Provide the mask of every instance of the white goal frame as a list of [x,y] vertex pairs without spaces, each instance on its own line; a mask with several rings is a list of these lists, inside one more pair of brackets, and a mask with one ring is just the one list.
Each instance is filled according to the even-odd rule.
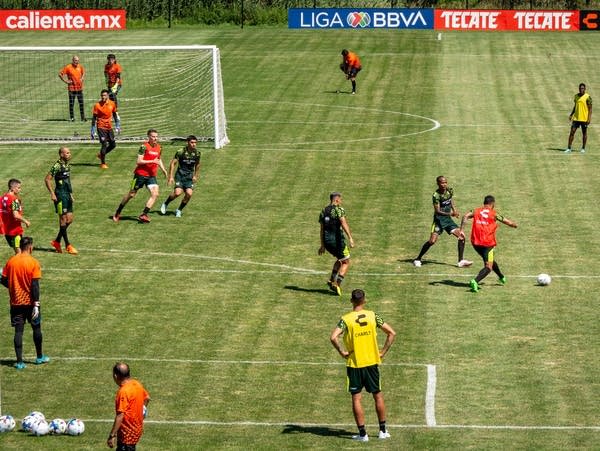
[[133,51],[139,50],[144,51],[159,50],[163,51],[174,50],[187,50],[210,51],[212,55],[212,87],[213,119],[214,149],[220,149],[229,143],[227,132],[227,125],[224,107],[224,96],[221,72],[220,55],[219,48],[215,45],[176,45],[174,46],[62,46],[0,46],[0,51],[23,52],[49,51],[56,52],[99,51],[110,53],[122,51],[122,50]]

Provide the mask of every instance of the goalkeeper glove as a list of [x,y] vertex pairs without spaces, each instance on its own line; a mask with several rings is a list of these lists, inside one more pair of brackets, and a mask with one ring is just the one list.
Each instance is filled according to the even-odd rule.
[[117,134],[120,134],[121,128],[120,118],[119,120],[118,118],[115,122],[115,126]]
[[90,133],[91,139],[95,139],[96,131],[96,126],[94,125],[92,125],[90,131]]
[[119,91],[119,87],[120,87],[118,83],[115,83],[112,87],[111,89],[112,93],[117,93]]
[[148,413],[148,410],[146,405],[144,405],[143,408],[143,417],[146,418]]
[[39,306],[35,305],[37,306],[34,306],[32,312],[32,317],[31,315],[32,320],[36,320],[39,316]]

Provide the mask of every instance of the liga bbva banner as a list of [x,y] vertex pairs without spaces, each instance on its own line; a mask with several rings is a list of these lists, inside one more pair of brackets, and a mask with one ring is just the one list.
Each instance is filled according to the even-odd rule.
[[42,31],[59,30],[63,31],[68,30],[74,31],[83,30],[87,31],[96,30],[120,30],[126,28],[126,10],[0,10],[0,30],[23,31]]
[[497,31],[587,31],[600,29],[600,11],[555,11],[545,10],[541,11],[523,10],[453,10],[419,9],[369,8],[356,9],[348,8],[293,8],[288,10],[288,28],[314,29],[407,29],[460,30]]

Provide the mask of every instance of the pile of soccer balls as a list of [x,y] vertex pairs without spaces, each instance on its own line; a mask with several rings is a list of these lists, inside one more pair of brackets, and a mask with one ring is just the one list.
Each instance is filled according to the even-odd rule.
[[[84,422],[77,418],[73,418],[66,421],[59,418],[54,419],[49,422],[45,418],[44,414],[38,411],[33,411],[23,418],[21,422],[22,430],[30,433],[36,436],[42,436],[50,434],[57,435],[65,434],[75,436],[83,434],[85,427]],[[2,415],[0,418],[0,433],[9,432],[14,430],[16,425],[14,418],[10,415]]]

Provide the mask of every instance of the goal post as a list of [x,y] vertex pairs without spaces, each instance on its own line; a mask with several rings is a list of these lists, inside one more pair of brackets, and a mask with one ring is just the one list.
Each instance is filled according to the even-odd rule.
[[[212,143],[217,150],[228,144],[227,130],[219,48],[213,45],[180,45],[176,46],[135,46],[19,47],[0,47],[0,62],[4,88],[0,94],[0,142],[92,142],[90,135],[90,121],[94,104],[99,101],[101,90],[107,88],[104,72],[108,54],[114,54],[122,69],[122,85],[117,95],[118,109],[121,120],[121,132],[117,137],[118,141],[145,139],[148,128],[157,129],[161,140],[178,139],[195,134],[201,142]],[[83,96],[84,112],[87,122],[81,121],[78,96],[73,96],[74,121],[70,118],[68,86],[58,77],[61,69],[71,63],[74,55],[79,56],[80,66],[84,67]]]

